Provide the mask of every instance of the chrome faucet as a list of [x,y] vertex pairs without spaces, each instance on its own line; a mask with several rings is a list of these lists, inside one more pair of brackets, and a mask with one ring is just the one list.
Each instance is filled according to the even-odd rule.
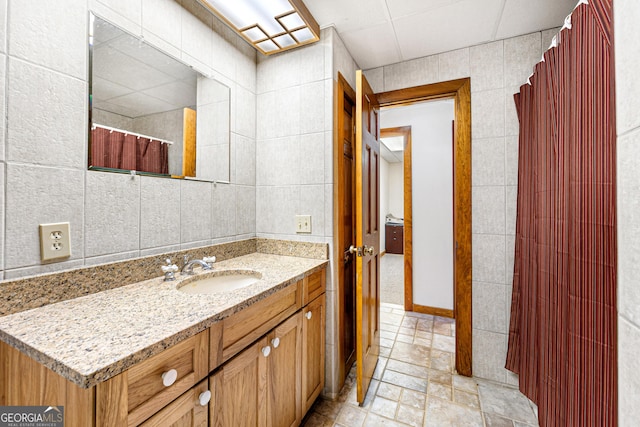
[[201,261],[200,259],[188,260],[188,256],[185,255],[184,259],[185,263],[181,270],[181,273],[191,275],[195,274],[193,270],[194,266],[197,265],[201,266],[203,270],[211,270],[212,268],[211,264],[216,260],[215,256],[209,257],[204,257]]
[[167,263],[161,267],[162,271],[165,275],[164,281],[170,281],[175,280],[175,274],[173,274],[179,270],[178,266],[174,264],[173,265],[171,261],[168,257],[165,262]]

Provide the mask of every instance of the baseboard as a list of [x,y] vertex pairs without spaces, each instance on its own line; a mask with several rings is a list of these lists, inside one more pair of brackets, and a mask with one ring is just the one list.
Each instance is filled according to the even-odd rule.
[[434,315],[444,317],[451,318],[455,318],[453,310],[434,307],[418,305],[413,303],[413,307],[412,311],[424,314]]
[[385,251],[381,251],[380,253],[380,257],[384,256],[385,254],[386,256],[386,249]]

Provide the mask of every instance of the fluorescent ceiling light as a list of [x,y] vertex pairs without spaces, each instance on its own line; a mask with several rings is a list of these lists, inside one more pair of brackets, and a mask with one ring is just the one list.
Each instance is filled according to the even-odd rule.
[[197,0],[215,14],[240,35],[262,53],[267,55],[287,50],[318,41],[320,33],[318,24],[301,0]]
[[404,151],[404,136],[394,136],[392,137],[387,137],[381,138],[381,142],[392,152]]

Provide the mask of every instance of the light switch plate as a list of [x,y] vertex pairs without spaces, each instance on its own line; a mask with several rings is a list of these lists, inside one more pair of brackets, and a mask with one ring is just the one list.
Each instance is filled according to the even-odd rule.
[[42,261],[48,261],[61,258],[67,258],[71,256],[70,237],[70,224],[66,222],[64,223],[40,224],[40,236],[41,258]]
[[311,233],[311,215],[296,215],[296,233]]

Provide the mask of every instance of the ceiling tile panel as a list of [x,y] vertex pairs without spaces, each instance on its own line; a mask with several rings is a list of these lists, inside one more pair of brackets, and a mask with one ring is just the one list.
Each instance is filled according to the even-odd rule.
[[368,0],[364,1],[358,0],[306,0],[305,4],[321,27],[326,27],[333,24],[339,32],[344,32],[368,28],[382,24],[389,21],[389,16],[385,0]]
[[466,1],[464,0],[387,0],[387,4],[390,15],[393,20],[400,17],[423,13],[440,7],[449,6],[459,2]]
[[393,24],[395,29],[403,60],[411,59],[466,47],[489,41],[491,41],[502,6],[503,0],[485,0],[481,2],[476,0],[465,0],[423,13],[393,20]]
[[387,64],[399,62],[401,59],[398,49],[393,28],[389,22],[382,25],[365,29],[343,33],[341,36],[349,51],[358,65],[363,69],[373,68],[379,64]]
[[572,11],[578,0],[507,0],[505,6],[501,21],[500,21],[496,35],[496,39],[503,39],[525,34],[562,25],[565,17]]

